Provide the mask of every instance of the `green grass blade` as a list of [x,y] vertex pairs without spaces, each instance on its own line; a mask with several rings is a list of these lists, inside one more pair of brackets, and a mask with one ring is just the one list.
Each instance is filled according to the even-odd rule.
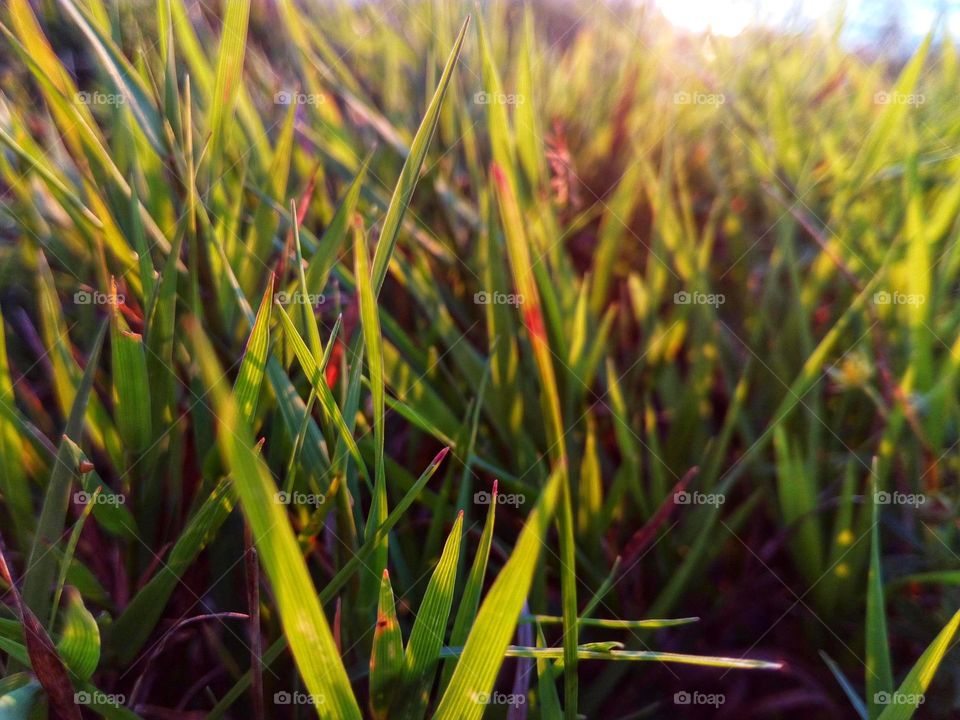
[[[875,696],[891,693],[894,688],[887,630],[885,600],[880,560],[881,554],[879,531],[879,510],[875,498],[875,483],[871,482],[870,487],[874,495],[870,500],[872,516],[870,561],[868,580],[866,611],[866,683],[867,701],[870,719],[874,720],[882,714],[884,708],[875,702]],[[875,459],[873,465],[875,471],[877,463]]]
[[277,489],[266,466],[255,451],[249,428],[239,413],[235,400],[223,387],[221,369],[211,346],[196,323],[190,322],[188,328],[204,378],[219,417],[217,440],[231,473],[245,515],[250,525],[261,561],[272,586],[281,620],[300,673],[309,692],[324,701],[315,707],[321,717],[358,719],[362,716],[318,597],[311,591],[313,584],[283,506],[275,501]]
[[375,296],[379,293],[385,279],[404,215],[412,197],[434,132],[439,118],[441,106],[455,66],[460,54],[469,22],[469,15],[464,21],[442,73],[435,92],[413,141],[389,204],[378,241],[373,261],[372,280]]
[[101,642],[99,628],[93,616],[85,606],[80,595],[76,590],[70,589],[67,594],[67,602],[63,610],[63,622],[60,639],[57,644],[57,650],[69,670],[78,678],[83,681],[89,680],[99,664]]
[[434,715],[438,720],[478,720],[482,716],[486,707],[475,701],[478,694],[489,694],[516,626],[530,587],[544,537],[552,519],[562,478],[561,471],[554,471],[545,487],[537,504],[527,520],[508,561],[498,576],[482,604],[447,688]]
[[[474,560],[462,594],[451,633],[451,645],[458,646],[463,644],[475,620],[481,597],[494,530],[497,501],[498,484],[495,479],[489,498],[487,515]],[[444,665],[440,687],[442,692],[447,686],[455,668],[455,661],[449,659]]]
[[458,515],[445,544],[439,561],[430,580],[406,646],[404,677],[400,711],[396,716],[402,718],[422,718],[429,702],[429,697],[447,626],[454,595],[462,534],[463,514],[462,510]]
[[[25,579],[23,591],[24,602],[37,617],[46,618],[49,611],[51,586],[56,568],[56,556],[47,550],[60,542],[68,506],[71,482],[77,471],[70,461],[70,450],[66,442],[61,441],[47,487],[37,529],[26,566],[31,568]],[[74,399],[73,404],[63,435],[79,440],[83,427],[87,405],[108,325],[105,321],[101,326],[88,357],[88,361]]]
[[958,611],[931,643],[914,665],[896,692],[885,696],[870,698],[874,701],[886,699],[885,707],[879,718],[883,720],[907,720],[913,716],[924,701],[924,694],[929,686],[942,660],[952,646],[953,639],[960,625],[960,611]]
[[370,662],[370,708],[372,716],[377,720],[382,720],[388,717],[388,711],[391,701],[402,677],[404,668],[403,641],[397,617],[393,592],[388,571],[384,569],[382,576],[376,625]]

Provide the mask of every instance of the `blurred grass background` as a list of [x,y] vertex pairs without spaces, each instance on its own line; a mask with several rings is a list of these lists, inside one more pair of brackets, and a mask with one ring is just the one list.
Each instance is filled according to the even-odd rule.
[[[241,624],[170,632],[185,615],[247,610],[243,520],[221,498],[237,457],[216,442],[228,400],[212,404],[219,372],[236,384],[237,406],[278,488],[324,499],[291,508],[287,516],[320,591],[365,541],[374,541],[372,569],[322,597],[353,686],[364,687],[383,568],[388,566],[402,626],[409,628],[460,509],[466,544],[476,546],[487,511],[475,498],[498,478],[501,497],[487,575],[499,573],[548,477],[560,474],[557,528],[544,533],[527,600],[530,612],[565,617],[565,631],[543,624],[546,645],[622,640],[627,648],[785,662],[777,674],[585,661],[558,686],[565,708],[600,717],[852,717],[848,693],[866,698],[869,718],[881,715],[874,692],[891,691],[957,609],[958,275],[958,57],[951,35],[938,28],[909,55],[852,49],[840,29],[805,33],[752,27],[735,37],[689,34],[644,4],[254,2],[237,4],[11,0],[2,13],[0,124],[0,300],[5,336],[0,366],[3,538],[14,567],[26,568],[45,516],[73,523],[86,515],[73,496],[51,507],[51,487],[111,488],[129,502],[96,505],[62,571],[23,589],[29,606],[49,612],[48,586],[76,586],[104,636],[98,686],[139,700],[143,718],[177,707],[204,717],[250,666]],[[277,291],[264,379],[245,400],[242,365],[257,306]],[[586,607],[607,619],[699,616],[697,623],[660,630],[569,628]],[[383,542],[372,534],[443,447],[452,454]],[[957,665],[948,655],[918,717],[951,717]],[[101,320],[110,317],[110,340],[92,369],[90,399],[71,431],[70,418]],[[474,15],[441,105],[430,105],[464,17]],[[506,660],[497,688],[524,687],[534,674],[519,660]],[[549,718],[542,693],[556,674],[538,663],[529,713]],[[264,587],[262,629],[267,642],[283,636],[277,605]],[[674,692],[723,693],[722,708],[676,705]],[[296,672],[285,654],[265,679],[268,697]],[[433,142],[417,144],[414,135],[432,108],[438,112]],[[68,458],[72,472],[55,479],[56,457]],[[876,556],[867,611],[871,543]],[[462,587],[470,554],[458,560]]]

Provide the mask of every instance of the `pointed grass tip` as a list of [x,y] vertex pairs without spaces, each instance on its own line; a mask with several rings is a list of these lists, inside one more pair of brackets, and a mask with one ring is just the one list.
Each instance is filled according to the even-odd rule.
[[431,463],[431,465],[436,466],[440,464],[444,459],[450,450],[450,446],[444,448],[438,452]]

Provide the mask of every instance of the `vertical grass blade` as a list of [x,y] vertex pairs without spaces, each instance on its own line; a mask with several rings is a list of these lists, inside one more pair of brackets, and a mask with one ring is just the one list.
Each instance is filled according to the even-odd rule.
[[210,392],[218,417],[217,441],[231,474],[245,515],[250,525],[261,560],[274,592],[280,617],[298,668],[309,692],[323,701],[315,706],[319,717],[359,719],[361,715],[328,623],[316,594],[312,591],[313,583],[282,505],[276,501],[277,489],[266,466],[256,452],[249,428],[239,413],[235,398],[224,388],[222,371],[208,340],[195,322],[188,322],[187,327],[205,383]]

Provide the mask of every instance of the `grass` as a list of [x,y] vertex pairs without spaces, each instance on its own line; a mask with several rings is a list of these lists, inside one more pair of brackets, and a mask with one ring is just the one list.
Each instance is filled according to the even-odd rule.
[[958,55],[950,37],[935,30],[909,60],[850,51],[835,34],[751,30],[736,38],[685,36],[645,6],[428,2],[394,5],[332,1],[315,13],[296,1],[215,3],[10,0],[0,12],[0,513],[0,718],[321,717],[325,718],[698,717],[720,708],[731,717],[946,717],[955,710],[957,571],[958,288]]

